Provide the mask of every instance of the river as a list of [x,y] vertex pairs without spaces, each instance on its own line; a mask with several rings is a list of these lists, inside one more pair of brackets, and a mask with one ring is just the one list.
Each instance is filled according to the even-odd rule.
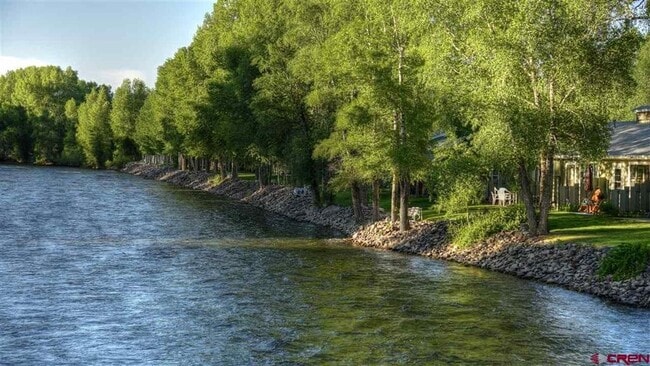
[[590,364],[590,357],[597,352],[602,362],[607,354],[650,353],[650,311],[610,303],[595,297],[483,270],[420,257],[352,247],[343,243],[333,231],[294,221],[203,192],[192,191],[115,172],[0,165],[0,364],[15,365],[73,364],[78,365],[131,364],[135,365],[276,364]]

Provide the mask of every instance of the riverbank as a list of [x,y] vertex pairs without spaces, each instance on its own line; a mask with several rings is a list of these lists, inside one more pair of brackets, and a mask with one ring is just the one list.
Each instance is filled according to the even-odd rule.
[[350,236],[350,241],[353,245],[377,248],[456,262],[561,286],[573,290],[603,297],[622,303],[642,307],[650,307],[650,267],[640,276],[626,281],[614,281],[610,278],[601,278],[596,274],[599,263],[609,249],[580,244],[547,244],[535,238],[528,238],[517,232],[503,233],[465,249],[449,245],[446,223],[442,222],[417,222],[409,232],[399,232],[398,228],[387,221],[382,221],[363,227],[355,224],[351,208],[333,206],[318,208],[313,206],[310,192],[296,194],[290,187],[270,186],[259,189],[256,182],[226,180],[217,185],[210,183],[210,174],[203,172],[178,171],[171,168],[156,167],[138,163],[130,163],[122,170],[127,173],[226,196],[297,220],[335,228]]
[[[308,190],[302,190],[296,193],[289,187],[275,185],[259,188],[256,181],[235,180],[227,179],[216,185],[211,182],[213,175],[205,172],[197,172],[181,171],[168,167],[157,167],[138,162],[127,164],[121,171],[148,179],[158,180],[185,187],[202,190],[215,194],[221,195],[250,204],[257,207],[300,221],[330,227],[340,231],[349,237],[360,229],[360,225],[354,223],[352,208],[348,207],[330,206],[322,208],[314,207],[312,193]],[[371,215],[369,210],[366,215]]]

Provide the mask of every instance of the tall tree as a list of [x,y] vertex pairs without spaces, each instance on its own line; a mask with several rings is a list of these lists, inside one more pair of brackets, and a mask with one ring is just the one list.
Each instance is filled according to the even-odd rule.
[[133,136],[134,140],[138,147],[141,154],[159,154],[167,152],[165,148],[165,129],[162,123],[162,119],[156,115],[155,105],[156,92],[149,93],[145,101],[136,118],[135,127],[135,131]]
[[83,152],[76,139],[78,123],[78,105],[76,100],[71,98],[66,102],[65,107],[66,124],[64,141],[63,142],[64,146],[63,151],[59,160],[58,163],[63,165],[78,166],[83,165],[84,159]]
[[76,137],[83,151],[86,163],[89,167],[98,168],[103,168],[112,155],[112,134],[110,124],[110,112],[111,108],[109,92],[105,87],[101,87],[93,90],[86,96],[85,102],[80,105],[78,109],[78,117],[79,123]]
[[113,153],[113,162],[116,166],[120,166],[129,161],[137,160],[139,156],[138,149],[134,139],[136,124],[136,119],[142,107],[149,92],[143,81],[136,79],[132,80],[124,79],[120,87],[116,89],[112,102],[112,106],[110,118],[110,124],[113,135],[115,150]]
[[[465,14],[464,23],[449,32],[470,29],[465,33],[457,32],[459,45],[465,52],[459,63],[474,78],[475,120],[481,131],[501,141],[501,145],[485,144],[494,148],[485,154],[509,159],[517,168],[521,187],[519,194],[526,207],[529,229],[532,234],[545,234],[549,231],[548,216],[551,205],[554,156],[559,153],[579,155],[586,158],[595,157],[603,153],[608,143],[607,121],[610,114],[609,101],[630,81],[629,66],[639,41],[638,31],[629,20],[633,17],[635,1],[610,0],[595,2],[587,0],[532,0],[510,1],[485,0],[476,2],[460,1],[455,4]],[[539,182],[536,188],[530,176],[535,167],[539,172]],[[487,142],[492,137],[485,135],[477,141]]]
[[31,125],[26,112],[24,108],[0,102],[0,160],[11,160],[19,162],[29,162],[30,156],[32,150],[31,131]]
[[[377,141],[389,141],[378,145],[384,148],[379,154],[384,156],[392,177],[391,219],[399,222],[401,230],[409,230],[408,211],[409,192],[412,175],[426,164],[428,147],[436,119],[433,101],[437,98],[435,92],[425,81],[423,67],[427,61],[424,57],[422,45],[425,37],[432,34],[433,4],[426,1],[413,2],[364,0],[348,7],[344,12],[352,16],[328,42],[329,53],[342,55],[331,68],[333,81],[343,92],[343,103],[337,119],[343,118],[356,127],[357,133],[378,136]],[[375,178],[381,174],[380,164],[375,164],[373,169]],[[339,3],[334,9],[341,10],[343,5]],[[365,158],[374,155],[362,154]]]

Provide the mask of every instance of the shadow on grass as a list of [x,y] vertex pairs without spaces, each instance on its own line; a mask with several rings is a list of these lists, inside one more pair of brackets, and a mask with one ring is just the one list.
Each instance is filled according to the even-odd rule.
[[551,233],[548,237],[549,241],[572,242],[584,242],[599,246],[614,246],[623,243],[647,243],[650,230],[650,222],[641,220],[631,219],[614,218],[605,216],[583,215],[574,213],[556,212],[551,214],[549,221]]

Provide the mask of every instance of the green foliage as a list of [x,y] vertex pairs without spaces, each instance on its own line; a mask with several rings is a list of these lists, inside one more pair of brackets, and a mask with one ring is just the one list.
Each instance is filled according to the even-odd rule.
[[78,115],[79,123],[76,136],[78,142],[82,149],[85,159],[86,165],[93,168],[104,168],[106,163],[110,161],[112,154],[112,135],[110,125],[110,112],[111,108],[108,91],[104,86],[91,91],[86,97],[86,101],[79,106],[78,111]]
[[484,196],[486,188],[484,176],[489,172],[489,162],[484,161],[468,143],[451,135],[442,143],[435,147],[433,151],[434,157],[432,164],[429,186],[431,190],[435,190],[438,197],[437,201],[439,209],[450,214],[462,212],[467,212],[469,205],[480,203]]
[[135,125],[135,130],[133,138],[138,147],[141,154],[160,154],[165,152],[165,136],[166,129],[164,128],[163,119],[158,116],[155,108],[156,102],[156,95],[155,91],[149,94],[146,99],[136,118]]
[[14,106],[7,104],[0,104],[0,160],[11,160],[19,162],[25,162],[29,161],[32,148],[31,131],[31,125],[24,108]]
[[501,209],[475,214],[469,217],[467,221],[463,220],[454,222],[450,228],[450,232],[453,244],[460,247],[466,247],[476,243],[502,231],[517,230],[526,219],[524,207],[517,205],[513,205]]
[[143,81],[137,79],[133,80],[125,79],[120,87],[117,88],[112,101],[112,106],[110,116],[110,125],[113,136],[115,149],[113,153],[112,162],[113,166],[118,167],[122,167],[126,162],[137,160],[139,157],[138,147],[134,141],[134,137],[136,130],[136,121],[140,111],[144,104],[149,92]]
[[76,71],[69,68],[64,70],[55,66],[29,67],[9,72],[5,75],[0,77],[0,100],[2,104],[0,109],[11,110],[17,108],[21,110],[19,119],[7,118],[4,122],[0,122],[0,133],[4,145],[12,148],[5,147],[0,154],[0,159],[7,159],[23,162],[33,161],[42,164],[58,163],[62,160],[70,160],[62,155],[68,155],[75,143],[69,136],[74,136],[75,123],[66,116],[66,103],[71,99],[81,101],[89,90],[91,84],[78,79]]
[[[589,0],[526,0],[511,2],[496,0],[484,0],[473,2],[458,2],[455,7],[466,15],[459,24],[453,24],[449,30],[454,33],[465,63],[460,63],[461,73],[468,76],[467,82],[472,81],[471,95],[477,107],[468,113],[475,127],[485,158],[494,158],[501,164],[520,167],[523,172],[531,171],[542,162],[550,164],[555,154],[573,154],[589,159],[602,157],[608,145],[608,122],[611,111],[631,90],[631,67],[640,37],[639,32],[632,22],[623,22],[635,8],[633,0],[595,3]],[[522,186],[522,194],[540,197],[539,213],[532,204],[528,206],[531,232],[544,234],[548,228],[543,226],[547,219],[551,201],[550,190],[528,193],[529,185]],[[540,187],[552,187],[552,176],[540,168]]]
[[600,208],[600,212],[606,215],[611,216],[618,216],[620,215],[620,211],[618,207],[613,204],[614,203],[607,201],[602,202],[599,207]]
[[623,280],[635,277],[644,272],[650,263],[650,245],[642,243],[637,243],[633,244],[625,243],[613,248],[608,251],[606,255],[601,261],[598,271],[598,275],[602,277],[611,275],[614,280]]

